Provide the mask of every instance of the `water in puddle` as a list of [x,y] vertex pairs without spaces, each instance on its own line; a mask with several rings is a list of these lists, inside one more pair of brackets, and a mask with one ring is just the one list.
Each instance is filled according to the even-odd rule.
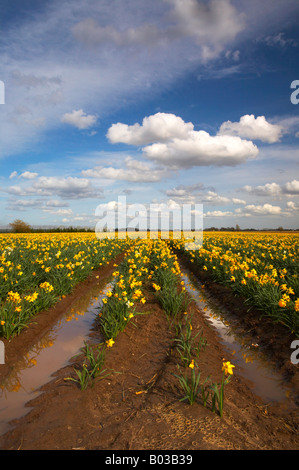
[[35,398],[41,393],[38,389],[52,379],[52,375],[61,368],[67,365],[72,357],[79,353],[88,337],[90,330],[107,291],[111,289],[111,284],[102,285],[99,283],[71,305],[69,309],[52,328],[19,362],[15,364],[13,371],[2,386],[0,390],[0,436],[10,429],[9,421],[19,418],[30,411],[30,407],[24,406],[27,402]]
[[203,286],[188,269],[182,268],[184,282],[187,290],[206,317],[213,325],[219,334],[221,341],[225,346],[233,355],[235,361],[232,361],[237,368],[238,372],[252,383],[252,388],[254,393],[259,396],[267,403],[280,402],[287,408],[292,407],[290,397],[292,392],[285,384],[282,377],[275,371],[274,372],[259,350],[259,345],[251,342],[249,337],[244,336],[244,332],[238,334],[238,329],[234,327],[233,322],[229,317],[228,312],[221,308],[206,294]]

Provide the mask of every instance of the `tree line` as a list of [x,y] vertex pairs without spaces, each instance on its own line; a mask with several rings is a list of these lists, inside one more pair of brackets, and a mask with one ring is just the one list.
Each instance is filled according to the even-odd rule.
[[[29,224],[20,219],[16,219],[16,220],[9,224],[9,228],[0,230],[1,233],[53,233],[76,232],[94,232],[94,228],[88,227],[75,227],[71,226],[65,227],[66,226],[50,227],[40,227],[38,228],[30,226]],[[265,231],[299,231],[299,229],[286,229],[281,226],[277,228],[273,229],[263,228],[265,229],[257,229],[251,228],[241,229],[237,223],[235,227],[223,227],[219,228],[214,226],[206,228],[202,231],[215,231],[219,232],[224,231],[232,232]]]

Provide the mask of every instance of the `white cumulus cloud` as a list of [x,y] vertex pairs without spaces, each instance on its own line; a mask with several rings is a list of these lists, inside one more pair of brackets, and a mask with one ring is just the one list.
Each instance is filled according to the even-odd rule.
[[87,129],[93,126],[97,121],[97,116],[95,115],[86,115],[82,109],[78,109],[80,110],[74,110],[70,113],[66,113],[62,116],[61,121],[61,122],[69,124],[74,126],[81,130]]
[[226,165],[233,166],[243,162],[250,158],[255,158],[258,153],[258,148],[251,141],[242,139],[238,136],[226,135],[219,135],[213,136],[203,130],[195,131],[192,122],[186,123],[179,117],[172,114],[162,113],[158,113],[143,119],[142,126],[137,123],[131,126],[121,123],[113,124],[109,129],[107,135],[108,139],[114,143],[124,143],[136,145],[147,145],[142,148],[144,157],[157,163],[162,164],[173,169],[178,168],[190,168],[196,166],[207,166],[211,165],[220,166]]
[[243,140],[239,137],[223,135],[224,136],[212,136],[208,133],[204,131],[190,131],[187,138],[182,139],[176,138],[166,143],[155,143],[149,146],[143,148],[143,153],[146,158],[174,168],[189,168],[197,166],[207,166],[211,165],[218,166],[234,166],[246,161],[249,158],[255,158],[258,154],[258,149],[251,141]]
[[272,196],[272,197],[284,195],[299,195],[299,181],[295,179],[291,181],[284,184],[279,184],[274,182],[256,186],[246,185],[241,189],[244,191],[253,194],[257,196]]
[[38,173],[34,172],[27,171],[23,172],[20,176],[22,178],[30,180],[36,178],[38,175]]
[[184,138],[188,136],[188,132],[192,131],[194,127],[192,123],[185,123],[183,119],[173,114],[163,113],[158,113],[144,118],[142,124],[136,123],[130,126],[122,123],[113,124],[108,131],[107,136],[111,143],[123,143],[135,145],[145,145],[154,142],[164,142],[175,137]]
[[230,135],[241,136],[239,137],[255,140],[260,140],[269,143],[274,143],[279,141],[282,135],[283,127],[277,124],[272,124],[268,122],[264,116],[259,116],[255,118],[255,116],[246,114],[240,118],[239,122],[232,122],[228,120],[221,125],[218,134],[221,135]]
[[166,171],[163,169],[156,169],[151,167],[144,162],[139,161],[129,156],[125,158],[125,168],[103,167],[96,167],[92,169],[82,170],[82,176],[87,177],[102,179],[120,180],[124,181],[137,182],[158,182],[162,177],[166,175]]
[[229,211],[224,211],[216,210],[214,211],[206,211],[208,212],[204,213],[204,217],[219,217],[232,216],[233,214],[233,213]]
[[[270,204],[267,203],[262,205],[256,205],[252,204],[244,206],[244,212],[246,212],[252,215],[256,215],[260,216],[265,215],[280,215],[281,213],[281,207],[279,206],[274,206]],[[243,209],[238,209],[234,212],[238,213],[242,213]]]
[[253,187],[249,185],[244,186],[243,190],[248,193],[251,193],[255,195],[264,196],[279,196],[282,192],[281,186],[278,184],[274,182],[270,183],[266,183],[265,185],[261,185],[254,187]]
[[284,191],[288,194],[299,194],[299,182],[298,180],[294,180],[290,182],[285,183]]

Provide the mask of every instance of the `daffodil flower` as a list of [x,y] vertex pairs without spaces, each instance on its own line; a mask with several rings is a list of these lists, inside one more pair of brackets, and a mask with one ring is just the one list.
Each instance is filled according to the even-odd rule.
[[232,375],[233,375],[233,369],[235,366],[228,361],[226,362],[224,362],[222,368],[222,372],[223,370],[226,375],[229,375],[227,374]]
[[111,337],[110,339],[106,341],[107,348],[108,347],[112,347],[115,342]]

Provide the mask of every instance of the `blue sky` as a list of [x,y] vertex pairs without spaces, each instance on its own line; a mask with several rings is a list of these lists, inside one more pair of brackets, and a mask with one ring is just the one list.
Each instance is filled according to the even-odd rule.
[[203,204],[204,227],[277,228],[299,228],[299,165],[299,111],[298,28],[299,5],[297,0],[251,0],[155,0],[148,2],[142,0],[56,1],[18,0],[13,3],[1,0],[0,80],[5,85],[5,103],[0,105],[0,198],[1,204],[0,225],[5,226],[18,217],[32,225],[96,226],[96,208],[110,209],[125,195],[127,204],[160,204],[166,207],[180,207],[184,204]]

